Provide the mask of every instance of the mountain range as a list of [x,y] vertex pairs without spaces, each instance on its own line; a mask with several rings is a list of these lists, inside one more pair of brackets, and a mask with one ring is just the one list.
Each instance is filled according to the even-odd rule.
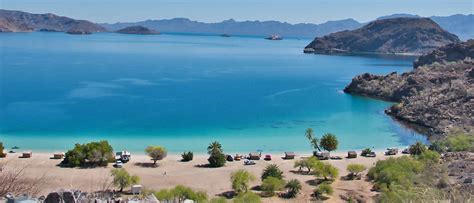
[[[154,20],[149,20],[134,22],[115,23],[111,24],[105,23],[100,25],[112,31],[122,29],[126,27],[139,25],[165,33],[184,33],[217,34],[242,35],[267,36],[274,34],[280,35],[284,37],[310,37],[310,38],[322,36],[335,32],[346,30],[351,30],[359,28],[369,23],[362,23],[350,18],[341,20],[330,21],[320,24],[305,23],[293,24],[276,21],[236,21],[232,19],[216,23],[207,23],[195,21],[185,18],[172,18],[174,19]],[[456,35],[462,40],[474,38],[474,14],[466,15],[457,14],[449,16],[433,16],[429,18],[440,25],[444,29]],[[394,15],[383,16],[376,19],[376,20],[401,17],[420,18],[418,15],[404,14],[392,14]]]
[[[214,34],[219,35],[225,34],[234,35],[267,36],[275,34],[285,37],[293,37],[310,38],[322,36],[335,32],[346,30],[351,30],[359,28],[367,24],[359,22],[351,18],[347,19],[330,21],[321,24],[303,23],[293,24],[277,21],[236,21],[231,19],[216,23],[208,23],[195,21],[185,18],[178,18],[158,20],[148,20],[136,22],[104,23],[98,24],[85,20],[77,20],[72,18],[54,15],[50,13],[44,14],[33,14],[25,12],[0,9],[0,32],[19,32],[42,31],[56,31],[83,34],[87,34],[96,32],[115,31],[132,26],[142,26],[164,33]],[[474,14],[465,15],[457,14],[449,16],[435,16],[429,17],[434,21],[439,24],[442,28],[456,35],[462,40],[474,38]],[[419,18],[420,16],[408,14],[394,14],[387,16],[383,16],[377,19],[404,17]]]

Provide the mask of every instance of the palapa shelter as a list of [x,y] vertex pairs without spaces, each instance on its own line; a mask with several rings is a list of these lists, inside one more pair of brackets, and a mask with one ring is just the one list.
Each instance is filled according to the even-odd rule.
[[256,152],[252,152],[254,153],[249,153],[249,159],[252,160],[259,160],[260,158],[260,154]]
[[285,152],[285,156],[284,159],[294,159],[295,157],[295,153],[293,152]]
[[22,154],[22,158],[31,158],[32,156],[32,151],[24,151]]
[[348,158],[357,158],[357,152],[353,151],[348,151],[347,159]]

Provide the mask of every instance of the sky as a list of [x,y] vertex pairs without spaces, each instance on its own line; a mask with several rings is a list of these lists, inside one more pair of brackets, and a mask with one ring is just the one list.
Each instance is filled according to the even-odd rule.
[[408,13],[423,16],[445,16],[455,14],[472,14],[474,10],[474,0],[0,0],[0,8],[11,10],[18,10],[35,13],[53,13],[59,15],[101,23],[130,22],[152,19],[168,19],[178,17],[183,17],[205,22],[218,22],[232,18],[238,21],[249,20],[275,20],[293,23],[321,23],[331,20],[336,20],[352,18],[360,22],[366,22],[381,16],[397,13]]

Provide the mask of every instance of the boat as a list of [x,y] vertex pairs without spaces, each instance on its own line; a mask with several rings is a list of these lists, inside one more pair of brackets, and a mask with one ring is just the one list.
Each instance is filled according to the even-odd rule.
[[283,38],[279,35],[272,35],[270,36],[265,38],[265,39],[270,40],[282,40]]

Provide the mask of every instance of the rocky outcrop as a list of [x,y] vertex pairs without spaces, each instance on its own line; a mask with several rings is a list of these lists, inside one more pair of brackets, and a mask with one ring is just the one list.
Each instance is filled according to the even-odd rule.
[[80,34],[100,32],[105,32],[106,29],[94,23],[84,20],[78,20],[66,17],[59,16],[52,14],[33,14],[19,11],[3,10],[0,9],[0,30],[4,32],[26,32],[30,31],[51,30],[70,33],[75,34]]
[[474,40],[472,39],[464,43],[457,43],[449,44],[445,46],[435,50],[428,54],[419,57],[414,63],[414,68],[436,62],[440,63],[444,62],[448,62],[462,60],[468,57],[474,59]]
[[126,34],[137,34],[146,35],[155,34],[159,34],[159,32],[148,28],[147,27],[139,26],[132,26],[116,31],[117,33]]
[[29,32],[33,31],[33,29],[24,24],[17,23],[13,20],[9,18],[4,17],[0,17],[0,32]]
[[355,30],[338,32],[321,37],[315,38],[310,44],[306,46],[304,52],[307,53],[333,54],[344,53],[367,53],[390,54],[410,54],[419,55],[428,53],[437,48],[453,42],[459,42],[458,37],[444,30],[437,24],[429,18],[395,18],[389,19],[376,20],[370,23],[361,28]]
[[[419,66],[411,72],[402,74],[392,73],[386,76],[374,75],[368,73],[355,77],[352,81],[343,91],[347,93],[372,97],[394,102],[398,103],[386,110],[386,113],[398,119],[422,128],[429,135],[446,135],[453,128],[459,129],[469,133],[474,132],[474,84],[474,62],[468,55],[474,48],[474,43],[470,42],[467,42],[455,45],[449,45],[433,52],[440,53],[444,50],[450,50],[448,52],[465,53],[463,56],[456,55],[456,57],[462,59],[453,62],[449,62],[451,53],[446,53],[444,57],[434,58],[437,60],[427,61],[423,62],[430,65]],[[451,47],[462,47],[462,49],[451,50]]]

